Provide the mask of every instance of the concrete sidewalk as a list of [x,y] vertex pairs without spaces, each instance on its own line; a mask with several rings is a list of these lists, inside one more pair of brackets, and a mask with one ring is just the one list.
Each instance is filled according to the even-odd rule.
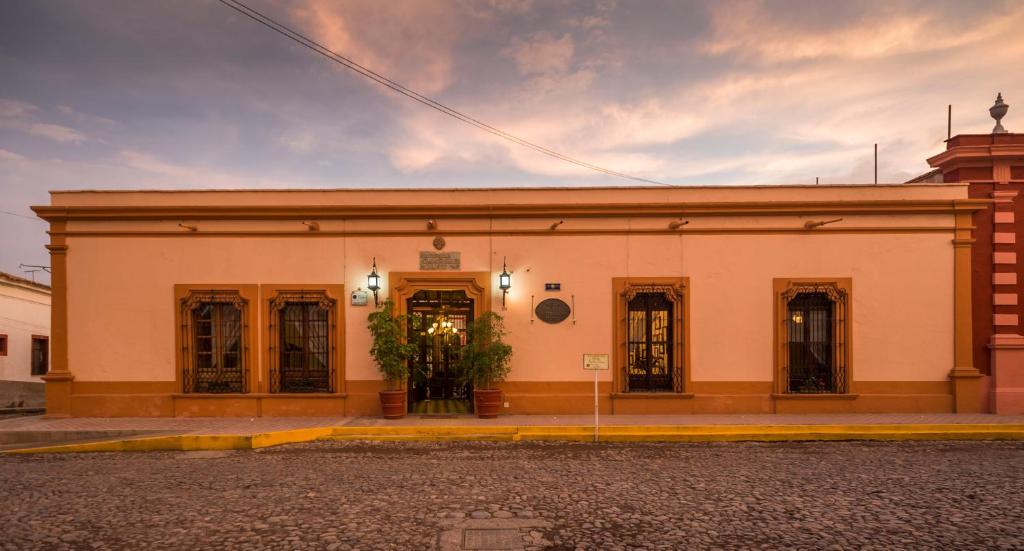
[[[414,415],[398,420],[362,417],[294,418],[71,418],[18,417],[0,420],[0,450],[4,453],[48,452],[252,449],[283,444],[324,440],[469,440],[506,441],[543,440],[594,441],[593,416],[544,416],[512,415],[486,420],[468,416],[436,416]],[[601,417],[600,441],[669,441],[692,442],[729,441],[887,440],[1024,440],[1024,416],[937,414],[768,414],[760,415],[625,415]]]
[[[479,419],[472,415],[444,416],[410,415],[400,420],[388,420],[378,417],[340,417],[174,418],[168,417],[62,418],[52,419],[41,416],[22,416],[0,419],[0,433],[11,431],[79,431],[128,430],[183,434],[241,434],[248,435],[298,429],[324,427],[451,427],[478,426],[482,427],[517,426],[593,426],[593,415],[504,415],[494,419]],[[601,426],[684,426],[689,427],[731,425],[934,425],[942,424],[1005,425],[1024,424],[1024,417],[987,414],[738,414],[696,415],[609,415],[600,417]]]

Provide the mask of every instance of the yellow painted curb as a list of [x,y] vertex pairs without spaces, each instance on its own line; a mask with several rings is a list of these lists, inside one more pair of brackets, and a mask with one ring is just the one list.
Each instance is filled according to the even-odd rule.
[[[579,441],[593,441],[594,426],[464,426],[384,426],[368,427],[334,426],[297,429],[247,435],[201,435],[191,434],[147,437],[38,447],[0,452],[6,454],[149,451],[240,450],[322,440],[343,441],[361,440],[372,441]],[[758,441],[762,442],[860,440],[890,441],[931,440],[1024,440],[1024,424],[858,424],[850,425],[659,425],[604,426],[598,431],[602,442],[717,442]]]

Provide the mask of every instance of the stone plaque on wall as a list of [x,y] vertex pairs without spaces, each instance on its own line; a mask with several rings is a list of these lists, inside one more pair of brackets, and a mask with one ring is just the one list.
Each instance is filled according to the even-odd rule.
[[420,270],[427,271],[459,270],[461,266],[460,252],[444,252],[420,251],[419,258]]
[[562,300],[555,298],[550,298],[542,301],[536,306],[535,311],[537,318],[544,322],[551,324],[556,324],[561,322],[568,318],[571,312],[570,306]]

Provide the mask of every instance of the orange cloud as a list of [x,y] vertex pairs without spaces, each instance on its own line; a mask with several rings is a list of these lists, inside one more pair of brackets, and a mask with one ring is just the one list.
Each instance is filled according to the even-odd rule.
[[455,43],[459,34],[456,20],[451,13],[451,6],[441,2],[336,2],[325,0],[313,0],[292,10],[292,17],[300,21],[304,29],[311,29],[314,38],[332,50],[422,93],[433,94],[445,90],[453,81],[452,67]]
[[515,61],[520,74],[527,75],[550,73],[565,73],[572,63],[574,51],[574,43],[572,35],[567,33],[557,40],[547,33],[539,33],[526,40],[515,38],[510,46],[501,52]]
[[701,45],[702,50],[713,55],[731,54],[770,63],[811,59],[870,59],[905,54],[930,52],[972,44],[1020,27],[1024,12],[1017,3],[1017,9],[997,9],[978,14],[976,20],[967,25],[962,19],[929,13],[927,7],[916,9],[902,9],[896,5],[880,5],[864,13],[862,17],[838,26],[830,20],[826,29],[800,22],[763,0],[718,1],[710,5],[712,36]]

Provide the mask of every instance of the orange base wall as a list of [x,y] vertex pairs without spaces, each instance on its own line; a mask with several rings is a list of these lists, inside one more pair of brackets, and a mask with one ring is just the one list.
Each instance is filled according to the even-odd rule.
[[[852,394],[835,396],[826,395],[800,396],[770,394],[771,382],[694,382],[694,394],[612,394],[610,382],[599,384],[598,402],[602,414],[649,414],[656,415],[707,414],[826,413],[949,413],[955,411],[951,382],[854,382]],[[72,383],[69,412],[76,417],[327,417],[381,415],[378,392],[385,387],[380,381],[347,381],[343,393],[329,395],[271,394],[222,395],[180,394],[173,391],[174,383],[148,382]],[[591,414],[594,407],[593,383],[584,382],[509,382],[502,385],[506,414],[541,414],[546,415]]]

